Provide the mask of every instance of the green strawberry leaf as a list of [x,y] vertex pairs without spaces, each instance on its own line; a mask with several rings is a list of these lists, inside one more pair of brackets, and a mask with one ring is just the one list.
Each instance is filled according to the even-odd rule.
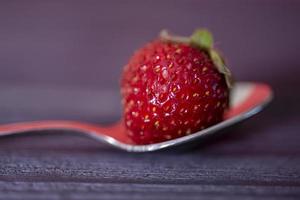
[[203,49],[208,49],[212,48],[213,44],[213,38],[212,34],[206,29],[202,28],[201,29],[197,29],[190,37],[190,39],[191,43],[197,46],[198,46]]
[[221,56],[219,52],[213,48],[212,48],[208,50],[208,52],[214,64],[220,73],[224,74],[227,86],[230,88],[232,87],[233,83],[232,76],[230,71],[226,66],[224,60]]

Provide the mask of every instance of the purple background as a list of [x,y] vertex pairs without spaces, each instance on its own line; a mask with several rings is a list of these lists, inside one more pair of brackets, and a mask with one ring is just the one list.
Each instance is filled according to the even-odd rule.
[[[267,82],[274,88],[276,97],[274,109],[290,115],[299,111],[299,94],[298,90],[300,69],[300,61],[299,57],[300,47],[300,1],[242,0],[220,1],[222,0],[206,1],[187,0],[149,1],[130,0],[120,1],[31,1],[0,1],[0,85],[2,112],[9,116],[1,121],[17,121],[34,119],[59,118],[78,119],[85,118],[89,121],[100,121],[104,118],[120,115],[119,95],[119,79],[122,67],[126,63],[133,51],[155,37],[162,28],[167,28],[175,33],[188,35],[197,27],[207,27],[214,33],[216,44],[223,52],[228,60],[228,64],[237,80]],[[80,94],[74,94],[74,91],[82,90]],[[39,104],[38,113],[34,111]],[[27,110],[33,112],[29,117]],[[60,90],[57,95],[52,92]]]
[[122,66],[126,63],[133,51],[156,36],[162,28],[167,28],[175,33],[188,35],[197,27],[208,27],[214,34],[217,46],[223,51],[235,76],[239,80],[252,80],[265,81],[275,85],[289,84],[299,78],[294,74],[299,73],[300,31],[300,1],[278,1],[264,0],[260,1],[240,0],[223,1],[219,0],[209,1],[188,0],[152,1],[127,0],[123,1],[30,1],[0,1],[0,84],[27,84],[73,86],[96,88],[118,88],[118,82]]
[[[223,1],[219,0],[211,1],[198,1],[194,0],[178,1],[93,1],[0,1],[0,119],[2,123],[43,119],[69,119],[89,121],[100,123],[114,121],[120,116],[121,110],[119,100],[119,79],[122,67],[127,61],[134,50],[155,37],[162,28],[168,28],[175,33],[189,35],[197,26],[208,27],[215,35],[216,44],[225,54],[229,65],[237,80],[250,81],[260,81],[268,83],[275,89],[275,99],[270,109],[272,113],[268,119],[270,124],[287,123],[300,120],[299,116],[300,54],[300,1],[275,1],[265,0],[259,1],[239,0]],[[299,125],[292,130],[299,133]],[[270,126],[270,134],[275,128]]]
[[214,34],[217,45],[224,53],[237,80],[266,82],[272,86],[275,92],[275,99],[265,111],[238,126],[228,130],[223,136],[212,137],[191,151],[183,152],[160,152],[152,154],[129,154],[120,152],[87,138],[72,136],[73,132],[65,135],[59,132],[41,135],[0,138],[0,199],[46,199],[98,199],[101,195],[109,199],[161,199],[167,194],[172,199],[196,199],[200,196],[206,199],[275,199],[299,199],[300,193],[300,114],[300,25],[300,1],[282,0],[220,0],[206,1],[186,0],[146,1],[142,0],[84,1],[59,0],[53,1],[21,1],[1,0],[0,5],[0,123],[46,119],[70,119],[101,123],[115,121],[120,115],[119,93],[118,88],[121,70],[134,50],[155,37],[162,28],[167,28],[175,33],[188,35],[197,27],[208,27]]

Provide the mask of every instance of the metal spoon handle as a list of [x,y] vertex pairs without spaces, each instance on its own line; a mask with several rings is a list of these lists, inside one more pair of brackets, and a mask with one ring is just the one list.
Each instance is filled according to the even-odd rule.
[[92,125],[86,124],[80,122],[70,121],[33,121],[35,122],[30,122],[14,123],[10,124],[0,125],[0,136],[17,134],[30,132],[32,131],[53,130],[73,130],[83,132],[101,132],[101,128],[100,127],[96,127]]
[[70,130],[82,133],[83,134],[111,144],[113,139],[117,141],[129,144],[132,143],[124,132],[124,128],[122,125],[121,121],[115,124],[105,127],[100,126],[81,122],[71,121],[61,121],[58,120],[54,121],[38,121],[30,122],[14,123],[10,124],[0,125],[0,137],[3,136],[21,134],[25,134],[34,131],[38,131],[42,132],[46,130]]

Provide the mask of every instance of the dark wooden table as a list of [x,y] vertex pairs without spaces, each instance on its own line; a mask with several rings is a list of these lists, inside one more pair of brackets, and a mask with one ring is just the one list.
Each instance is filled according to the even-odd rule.
[[187,35],[196,26],[207,26],[215,32],[218,44],[228,59],[231,68],[238,80],[250,80],[267,82],[274,88],[275,98],[272,104],[263,112],[253,118],[189,148],[142,154],[132,154],[120,151],[73,132],[37,132],[22,136],[0,138],[0,199],[6,200],[31,199],[223,199],[300,199],[300,193],[300,61],[299,57],[300,47],[299,35],[300,7],[299,1],[197,1],[171,1],[157,2],[137,0],[133,1],[25,1],[0,1],[0,124],[5,123],[43,119],[63,119],[78,120],[96,123],[109,123],[119,118],[121,111],[118,92],[118,78],[122,67],[133,50],[152,37],[163,27],[168,27],[175,32]]

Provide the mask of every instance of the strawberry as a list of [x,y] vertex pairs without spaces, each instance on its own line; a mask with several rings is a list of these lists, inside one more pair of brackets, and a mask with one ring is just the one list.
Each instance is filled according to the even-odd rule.
[[227,108],[229,103],[229,89],[231,86],[231,76],[229,71],[225,66],[223,59],[216,50],[212,47],[213,43],[212,35],[205,29],[198,29],[192,36],[188,38],[176,36],[171,36],[167,31],[161,31],[161,37],[149,43],[135,53],[124,68],[121,83],[121,89],[125,128],[126,126],[126,132],[133,141],[138,144],[148,144],[160,142],[191,134],[215,124],[222,120],[224,112]]

